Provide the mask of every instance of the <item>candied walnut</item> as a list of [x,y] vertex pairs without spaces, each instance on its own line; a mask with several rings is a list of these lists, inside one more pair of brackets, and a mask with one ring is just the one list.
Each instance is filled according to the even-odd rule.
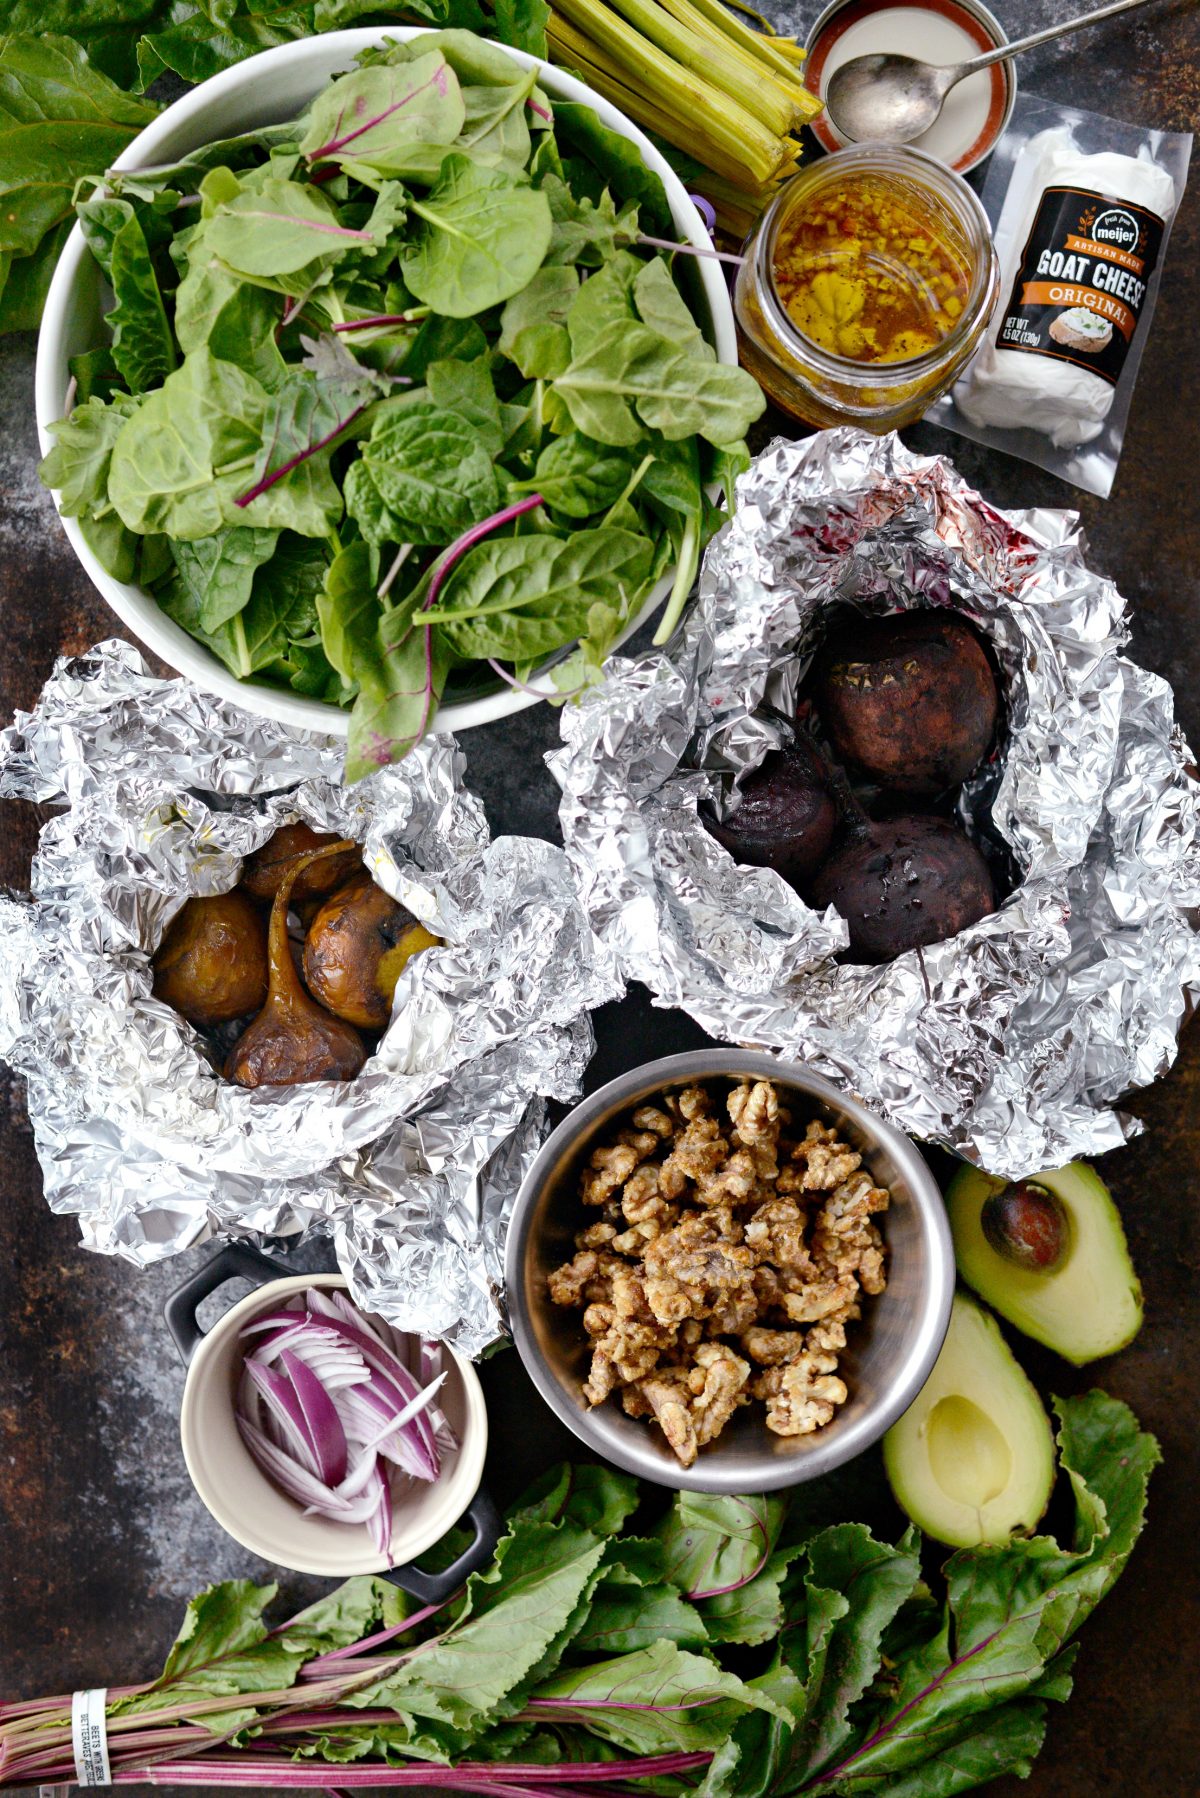
[[582,1250],[603,1248],[612,1243],[617,1234],[617,1227],[611,1222],[601,1221],[577,1233],[575,1239],[576,1247]]
[[622,1215],[629,1224],[637,1224],[653,1219],[661,1222],[674,1222],[678,1212],[662,1194],[660,1170],[656,1164],[645,1164],[637,1168],[625,1185],[621,1198]]
[[767,1399],[767,1428],[779,1435],[793,1436],[811,1433],[831,1420],[838,1405],[846,1401],[849,1393],[845,1384],[836,1374],[837,1360],[834,1354],[804,1353],[794,1361],[772,1369],[756,1381],[756,1396]]
[[819,1208],[813,1220],[812,1241],[813,1257],[820,1267],[835,1270],[839,1275],[856,1274],[864,1291],[874,1294],[884,1289],[885,1282],[881,1236],[871,1220],[873,1214],[886,1209],[890,1196],[886,1190],[875,1186],[867,1173],[855,1173],[835,1189]]
[[577,1307],[587,1303],[606,1300],[610,1297],[612,1270],[622,1264],[616,1256],[591,1250],[583,1250],[548,1276],[548,1292],[553,1303],[566,1307]]
[[644,1258],[646,1296],[651,1310],[660,1323],[677,1323],[688,1317],[702,1318],[711,1314],[735,1288],[749,1284],[754,1258],[749,1248],[724,1241],[705,1216],[692,1213],[648,1246]]
[[793,1287],[812,1279],[817,1273],[805,1242],[807,1219],[794,1202],[783,1198],[774,1198],[757,1208],[746,1227],[745,1238],[759,1262],[769,1264],[779,1275],[784,1287]]
[[660,1189],[667,1198],[675,1199],[683,1196],[689,1182],[696,1182],[712,1175],[729,1154],[729,1145],[720,1133],[720,1126],[715,1119],[701,1116],[690,1120],[676,1139],[674,1146],[662,1166],[660,1177]]
[[803,1333],[797,1331],[773,1329],[758,1325],[744,1330],[740,1336],[740,1344],[753,1361],[765,1366],[772,1366],[792,1360],[804,1350],[805,1340]]
[[618,1393],[629,1417],[653,1419],[685,1468],[718,1436],[736,1410],[756,1398],[767,1405],[767,1426],[778,1435],[800,1435],[824,1427],[848,1393],[836,1370],[849,1323],[860,1316],[859,1296],[885,1286],[884,1250],[873,1216],[889,1202],[833,1128],[814,1120],[800,1141],[771,1081],[741,1080],[718,1112],[706,1088],[693,1085],[637,1109],[612,1142],[593,1151],[580,1188],[596,1219],[576,1235],[577,1255],[549,1278],[553,1302],[583,1309],[583,1327],[592,1351],[584,1398],[593,1406]]
[[643,1379],[640,1384],[641,1392],[679,1461],[686,1467],[694,1463],[699,1447],[696,1427],[691,1412],[691,1394],[686,1374],[673,1370]]
[[581,1198],[585,1205],[600,1205],[627,1180],[642,1159],[629,1144],[619,1143],[594,1150],[589,1158],[589,1170],[584,1173],[581,1184]]
[[663,1140],[670,1140],[674,1133],[675,1123],[671,1116],[664,1110],[654,1106],[641,1106],[632,1113],[632,1124],[640,1131],[651,1132]]
[[852,1304],[857,1290],[857,1285],[852,1276],[842,1276],[836,1279],[818,1279],[793,1291],[785,1292],[782,1299],[782,1308],[790,1322],[801,1323],[817,1322],[842,1312],[844,1308]]
[[687,1382],[693,1395],[692,1406],[697,1442],[702,1445],[714,1440],[743,1399],[743,1391],[750,1377],[750,1365],[730,1348],[722,1344],[708,1343],[695,1350],[695,1365]]

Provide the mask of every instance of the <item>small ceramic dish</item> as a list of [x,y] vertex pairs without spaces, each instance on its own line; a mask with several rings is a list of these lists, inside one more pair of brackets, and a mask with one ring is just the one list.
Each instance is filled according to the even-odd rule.
[[[912,1403],[932,1370],[948,1327],[955,1280],[953,1249],[941,1192],[920,1154],[902,1133],[808,1069],[764,1053],[727,1048],[677,1055],[643,1065],[610,1082],[575,1108],[548,1139],[518,1193],[506,1245],[506,1286],[515,1342],[523,1364],[544,1399],[590,1451],[647,1480],[678,1489],[731,1494],[786,1488],[828,1473],[872,1445]],[[879,1221],[888,1253],[886,1290],[867,1301],[838,1362],[851,1394],[825,1427],[808,1436],[780,1437],[767,1429],[761,1404],[743,1408],[689,1468],[681,1467],[661,1432],[645,1420],[628,1417],[614,1399],[590,1409],[581,1393],[591,1352],[578,1312],[551,1303],[547,1276],[574,1254],[574,1234],[585,1219],[578,1195],[580,1175],[597,1140],[608,1140],[619,1120],[666,1089],[743,1077],[772,1080],[802,1118],[820,1117],[860,1152],[873,1178],[890,1189],[892,1205]]]
[[[460,1446],[443,1455],[441,1477],[429,1484],[414,1482],[395,1496],[390,1556],[380,1557],[366,1529],[308,1515],[261,1472],[242,1440],[236,1424],[235,1401],[244,1347],[240,1332],[255,1316],[310,1288],[346,1290],[341,1275],[293,1274],[247,1244],[232,1244],[221,1250],[166,1300],[164,1319],[187,1367],[180,1422],[183,1453],[196,1492],[218,1523],[245,1548],[267,1560],[299,1572],[344,1579],[359,1574],[382,1574],[426,1603],[439,1603],[458,1589],[470,1573],[489,1563],[501,1530],[500,1519],[481,1484],[489,1425],[479,1379],[470,1363],[444,1344],[449,1374],[438,1400]],[[412,1565],[464,1517],[473,1529],[472,1545],[445,1570],[431,1575]],[[195,1313],[204,1299],[235,1277],[253,1280],[257,1289],[236,1303],[207,1332],[201,1329]]]
[[[805,85],[823,98],[833,70],[857,56],[880,53],[901,53],[941,65],[967,60],[1009,41],[1003,26],[979,0],[832,0],[815,22],[806,39]],[[967,78],[951,91],[935,124],[913,145],[961,174],[975,167],[991,152],[1009,121],[1018,91],[1015,67],[1011,60]],[[841,149],[847,142],[824,113],[813,122],[812,130],[826,151]]]

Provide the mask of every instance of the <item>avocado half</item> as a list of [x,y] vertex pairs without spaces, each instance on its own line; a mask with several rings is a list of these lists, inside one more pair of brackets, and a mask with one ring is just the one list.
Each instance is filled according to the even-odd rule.
[[1033,1530],[1046,1509],[1056,1474],[1052,1427],[1037,1393],[1006,1344],[994,1319],[971,1299],[959,1294],[954,1301],[949,1329],[936,1365],[916,1401],[884,1437],[884,1464],[897,1502],[926,1534],[958,1548],[1006,1541],[1015,1533]]
[[1067,1215],[1069,1231],[1066,1253],[1055,1269],[1034,1272],[1017,1266],[996,1252],[982,1232],[981,1213],[985,1200],[1007,1183],[969,1166],[955,1175],[946,1196],[959,1275],[1012,1325],[1078,1366],[1116,1352],[1132,1341],[1143,1321],[1142,1295],[1117,1209],[1106,1186],[1091,1167],[1080,1162],[1029,1177],[1055,1194]]

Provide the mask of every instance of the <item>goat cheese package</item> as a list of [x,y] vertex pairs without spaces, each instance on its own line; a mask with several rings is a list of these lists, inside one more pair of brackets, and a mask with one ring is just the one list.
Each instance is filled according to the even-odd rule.
[[999,299],[981,348],[954,388],[929,414],[933,422],[1048,469],[1086,490],[1106,497],[1113,485],[1133,385],[1152,318],[1163,254],[1186,179],[1191,136],[1155,132],[1025,97],[995,153],[982,198],[993,227],[1001,274]]

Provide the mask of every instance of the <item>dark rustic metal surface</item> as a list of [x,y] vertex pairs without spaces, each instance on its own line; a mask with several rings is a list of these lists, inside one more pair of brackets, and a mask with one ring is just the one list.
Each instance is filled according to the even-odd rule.
[[[14,1698],[145,1677],[158,1668],[187,1596],[216,1577],[268,1575],[217,1529],[189,1487],[175,1428],[183,1374],[158,1320],[162,1298],[208,1251],[198,1251],[146,1273],[79,1251],[74,1224],[49,1215],[19,1086],[6,1083],[0,1132],[0,1694]],[[1074,1698],[1051,1716],[1048,1742],[1028,1784],[995,1783],[996,1798],[1091,1798],[1100,1790],[1127,1798],[1183,1798],[1200,1791],[1200,1618],[1196,1542],[1200,1457],[1200,1268],[1196,1224],[1200,1032],[1190,1031],[1171,1077],[1133,1102],[1148,1134],[1101,1165],[1120,1203],[1147,1296],[1147,1323],[1136,1343],[1111,1363],[1079,1373],[1017,1337],[1013,1343],[1042,1390],[1079,1391],[1098,1381],[1129,1402],[1162,1442],[1166,1464],[1154,1477],[1149,1528],[1120,1587],[1084,1629]],[[1174,683],[1181,723],[1200,742],[1200,346],[1195,307],[1200,208],[1195,181],[1177,222],[1114,495],[1108,503],[1079,496],[1048,475],[923,426],[904,435],[913,447],[947,452],[988,496],[1002,505],[1081,505],[1095,562],[1134,603],[1134,654]],[[36,481],[30,338],[0,343],[0,719],[33,702],[57,653],[81,651],[116,628],[75,562]],[[1200,127],[1200,11],[1169,0],[1143,20],[1112,26],[1022,59],[1025,89],[1149,125],[1190,131]],[[557,836],[555,790],[539,759],[557,738],[556,715],[543,708],[466,737],[471,780],[486,802],[494,830]],[[517,1488],[531,1463],[569,1451],[569,1442],[506,1352],[483,1370],[494,1419],[490,1477],[501,1498]],[[642,994],[597,1018],[600,1046],[589,1085],[637,1062],[702,1040],[688,1020],[651,1011]],[[29,807],[0,807],[0,882],[23,886],[40,819]],[[876,1458],[864,1457],[853,1502],[859,1515],[898,1530]],[[1078,9],[1077,0],[998,6],[1012,36]],[[288,1595],[301,1598],[314,1584],[282,1576]]]

